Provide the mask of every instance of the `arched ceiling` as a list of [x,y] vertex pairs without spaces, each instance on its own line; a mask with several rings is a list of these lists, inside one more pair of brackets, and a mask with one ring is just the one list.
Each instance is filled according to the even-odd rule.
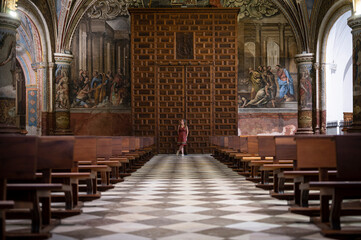
[[[56,41],[55,52],[63,52],[69,50],[72,37],[77,26],[81,18],[91,7],[95,6],[99,8],[107,8],[108,11],[114,11],[112,4],[118,5],[122,8],[120,12],[125,10],[129,7],[141,6],[141,0],[36,0],[32,0],[38,7],[44,15],[50,30],[52,33],[53,43]],[[316,31],[321,19],[336,0],[257,0],[273,3],[284,15],[290,24],[295,36],[299,52],[309,52],[314,49],[313,44]],[[310,20],[309,16],[311,4],[313,8]],[[61,8],[59,9],[58,1],[61,1]],[[22,4],[24,0],[19,0],[19,4]],[[238,0],[239,1],[242,5],[244,1]],[[237,0],[232,0],[233,2],[237,2]],[[345,0],[350,2],[352,0]]]

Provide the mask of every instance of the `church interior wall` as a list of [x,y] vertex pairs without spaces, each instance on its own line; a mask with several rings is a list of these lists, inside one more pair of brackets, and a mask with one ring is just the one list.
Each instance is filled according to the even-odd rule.
[[[89,9],[80,20],[69,45],[74,58],[71,64],[70,100],[71,104],[70,111],[71,127],[75,134],[80,135],[84,134],[105,135],[109,133],[113,135],[130,135],[132,127],[130,117],[130,48],[130,20],[128,16],[106,18],[94,17]],[[257,134],[276,133],[293,133],[285,129],[297,127],[297,111],[298,87],[297,68],[294,58],[299,52],[299,44],[298,34],[294,34],[293,29],[283,14],[279,10],[273,12],[272,6],[268,10],[273,13],[266,16],[246,17],[238,17],[238,98],[239,102],[238,127],[241,134],[249,133],[250,123],[247,118],[259,121],[258,127],[252,132]],[[36,24],[30,23],[22,31],[23,36],[26,31],[27,39],[19,40],[20,45],[31,44],[27,54],[19,54],[19,61],[24,73],[27,88],[26,121],[29,133],[36,134],[49,134],[53,123],[51,109],[52,102],[50,76],[52,70],[43,66],[47,61],[44,53],[50,49],[41,49],[44,45],[43,29],[36,29]],[[275,78],[276,89],[275,96],[275,106],[269,98],[259,104],[244,106],[253,99],[256,93],[252,93],[252,85],[249,74],[248,69],[256,70],[258,66],[271,66],[271,70]],[[117,86],[107,86],[101,98],[96,101],[92,92],[89,96],[87,107],[76,99],[80,89],[78,85],[81,70],[86,71],[91,84],[94,72],[98,71],[100,81],[107,81],[107,73],[110,73],[112,80],[107,82],[113,82],[117,77]],[[280,94],[275,65],[278,64],[287,69],[293,79],[294,93],[291,99],[277,101]],[[61,18],[61,2],[56,0],[58,27],[62,27]],[[42,7],[43,19],[54,19],[50,12],[45,14]],[[114,117],[120,126],[109,122],[110,116]],[[53,40],[50,45],[54,46],[60,44]],[[234,8],[227,1],[221,3]],[[55,40],[56,34],[52,33],[50,38]],[[323,86],[316,97],[320,98]],[[52,28],[57,24],[47,23]],[[95,127],[103,130],[92,131]],[[308,8],[310,14],[313,8]],[[37,32],[32,33],[34,27]],[[31,51],[37,51],[36,55]]]

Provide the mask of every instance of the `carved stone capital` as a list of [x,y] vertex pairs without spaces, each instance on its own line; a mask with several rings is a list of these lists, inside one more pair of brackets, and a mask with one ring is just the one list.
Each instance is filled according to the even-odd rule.
[[73,55],[64,53],[54,53],[55,64],[60,65],[70,65],[73,59]]
[[8,14],[4,13],[0,13],[0,25],[2,29],[8,29],[14,31],[20,26],[20,20],[11,16]]
[[295,55],[295,60],[296,64],[312,64],[312,63],[314,59],[314,53],[301,53],[303,54],[299,54]]
[[355,30],[360,29],[361,31],[361,16],[359,15],[354,15],[349,18],[348,19],[348,24],[352,30]]

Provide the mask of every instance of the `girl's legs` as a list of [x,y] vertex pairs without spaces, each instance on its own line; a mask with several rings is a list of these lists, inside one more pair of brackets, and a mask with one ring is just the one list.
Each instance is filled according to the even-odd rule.
[[181,145],[181,153],[183,157],[184,155],[184,147],[185,146]]
[[180,145],[178,150],[177,151],[176,155],[178,156],[179,152],[181,152],[182,148],[182,145]]

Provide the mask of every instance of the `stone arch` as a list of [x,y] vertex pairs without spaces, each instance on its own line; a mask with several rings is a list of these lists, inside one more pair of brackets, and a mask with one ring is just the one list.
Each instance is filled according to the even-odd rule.
[[315,56],[316,68],[317,72],[316,73],[316,113],[317,111],[316,132],[318,128],[321,133],[325,133],[326,127],[326,81],[324,67],[324,63],[326,63],[326,49],[328,36],[332,27],[335,23],[343,14],[352,9],[351,3],[347,0],[343,0],[336,3],[328,10],[320,25],[319,31],[316,42],[316,52]]
[[[22,19],[20,27],[18,29],[19,38],[17,40],[18,45],[17,52],[18,50],[17,57],[25,76],[27,88],[26,87],[27,95],[27,126],[29,126],[29,112],[30,110],[28,102],[30,95],[27,93],[31,93],[33,101],[35,92],[36,96],[37,123],[35,128],[35,126],[28,127],[29,134],[40,135],[44,124],[42,121],[42,115],[52,110],[51,92],[52,86],[52,67],[53,63],[52,58],[52,50],[49,30],[48,30],[45,19],[39,9],[29,0],[24,0],[19,2],[17,12],[21,20]],[[33,107],[30,111],[34,111]]]

